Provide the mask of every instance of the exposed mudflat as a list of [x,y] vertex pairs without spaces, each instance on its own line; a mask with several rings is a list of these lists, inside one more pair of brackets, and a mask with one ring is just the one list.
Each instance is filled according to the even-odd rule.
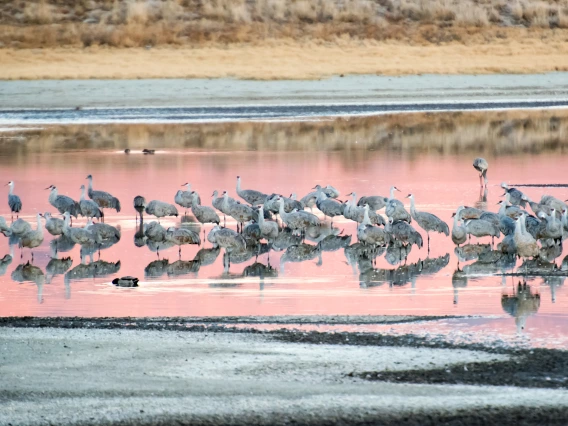
[[[377,373],[428,377],[429,372],[443,370],[450,375],[465,365],[488,366],[509,363],[522,371],[526,353],[499,354],[478,350],[380,346],[380,341],[366,340],[349,334],[299,333],[303,343],[284,342],[284,333],[235,333],[124,330],[111,330],[1,327],[0,332],[1,371],[3,379],[0,383],[0,424],[172,424],[334,424],[524,424],[564,424],[568,419],[568,391],[564,389],[531,389],[496,386],[466,386],[462,385],[391,383],[382,380]],[[557,351],[534,351],[533,356],[548,360],[543,366],[561,366],[556,377],[566,379],[566,353]],[[481,376],[473,368],[470,376]],[[496,381],[500,370],[495,369]],[[418,381],[410,377],[406,382]]]

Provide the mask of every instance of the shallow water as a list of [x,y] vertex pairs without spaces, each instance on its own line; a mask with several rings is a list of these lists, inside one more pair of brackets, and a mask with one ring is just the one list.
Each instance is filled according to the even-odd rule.
[[[255,262],[255,256],[241,263],[234,260],[228,273],[224,270],[222,252],[213,263],[180,277],[165,273],[156,277],[145,277],[144,268],[159,257],[146,246],[136,247],[134,237],[137,228],[132,200],[135,195],[172,202],[176,191],[188,180],[199,193],[204,203],[210,205],[213,190],[226,190],[235,197],[235,177],[242,176],[244,188],[303,196],[316,184],[331,184],[340,190],[342,200],[351,190],[360,195],[387,194],[391,184],[401,189],[396,198],[403,199],[409,192],[415,195],[418,209],[434,213],[451,225],[451,214],[460,205],[477,205],[496,212],[502,191],[498,184],[502,181],[517,183],[565,183],[566,154],[554,149],[537,154],[499,155],[488,153],[490,185],[486,194],[480,193],[477,173],[471,166],[473,155],[431,152],[414,155],[403,149],[349,151],[343,150],[302,151],[295,149],[273,149],[255,150],[244,144],[237,149],[212,149],[194,146],[159,149],[155,155],[141,155],[139,151],[126,155],[107,139],[98,137],[100,128],[92,127],[89,139],[77,149],[77,141],[64,139],[53,148],[48,130],[34,131],[35,138],[11,151],[1,149],[2,179],[16,181],[15,193],[23,199],[23,219],[33,221],[37,212],[53,211],[44,188],[54,183],[60,192],[78,199],[87,174],[93,174],[95,188],[111,192],[122,201],[123,211],[106,211],[106,223],[121,226],[122,238],[118,243],[101,251],[100,260],[116,263],[105,276],[104,266],[85,272],[75,268],[81,263],[79,246],[58,254],[60,258],[70,256],[73,264],[67,272],[53,277],[43,276],[32,282],[18,282],[17,266],[30,260],[30,252],[9,244],[9,238],[0,237],[0,256],[11,252],[14,260],[0,271],[0,316],[193,316],[346,314],[351,315],[469,315],[485,317],[484,321],[470,324],[479,336],[503,333],[540,346],[562,347],[565,343],[568,306],[568,295],[563,278],[532,277],[518,299],[504,301],[503,295],[515,295],[520,277],[499,276],[500,270],[466,268],[474,261],[460,262],[459,268],[468,272],[466,279],[452,280],[459,263],[450,238],[439,234],[431,235],[430,253],[426,245],[421,249],[413,248],[406,261],[392,266],[382,255],[374,267],[377,271],[373,279],[348,262],[343,249],[322,253],[321,266],[317,258],[299,263],[280,263],[283,252],[270,251],[270,262],[276,276],[263,279],[243,276],[244,269]],[[50,256],[50,241],[55,238],[46,233],[44,244],[34,251],[34,265],[45,275]],[[138,288],[118,288],[109,283],[115,276],[133,275],[141,280]],[[345,220],[335,220],[334,225],[341,236],[351,235],[351,244],[356,243],[356,224]],[[568,198],[566,188],[526,188],[526,192],[537,200],[545,191],[562,199]],[[123,136],[132,148],[152,142],[142,139],[139,132],[125,130]],[[178,247],[161,250],[159,255],[172,263],[178,259]],[[193,260],[200,247],[184,246],[180,257],[184,260]],[[7,202],[1,202],[0,213],[10,222]],[[161,221],[164,226],[180,225],[180,218]],[[297,127],[290,127],[290,138],[300,137]],[[268,254],[261,254],[257,261],[268,265]],[[556,260],[558,266],[567,253],[565,249]],[[396,270],[385,279],[385,269]],[[228,219],[227,226],[235,228],[236,222]],[[444,327],[430,331],[445,334]],[[317,239],[308,239],[306,243],[316,245]],[[206,241],[200,248],[212,248]],[[87,255],[84,261],[88,265],[92,261]],[[80,218],[74,225],[86,223]],[[95,251],[93,261],[100,259]]]

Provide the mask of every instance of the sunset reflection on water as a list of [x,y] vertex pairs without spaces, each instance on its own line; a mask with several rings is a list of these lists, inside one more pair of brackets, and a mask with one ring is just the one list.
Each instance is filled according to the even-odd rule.
[[[189,181],[206,205],[211,205],[211,192],[226,190],[235,198],[236,175],[241,175],[243,187],[273,193],[305,195],[316,184],[331,184],[340,190],[342,199],[353,190],[359,195],[388,194],[389,186],[395,185],[402,190],[396,197],[402,200],[409,192],[415,195],[418,209],[434,213],[451,225],[451,214],[460,205],[479,205],[495,212],[502,192],[499,183],[563,183],[566,157],[555,152],[550,153],[494,156],[488,153],[490,183],[486,200],[481,199],[476,171],[471,166],[473,157],[469,155],[427,153],[409,156],[405,151],[296,151],[207,150],[194,147],[158,150],[155,155],[126,154],[116,149],[66,149],[37,152],[30,150],[16,157],[5,154],[1,157],[3,181],[15,180],[15,192],[23,201],[23,218],[32,222],[37,212],[53,211],[44,188],[52,184],[62,193],[78,199],[87,174],[93,174],[95,188],[111,192],[122,201],[123,211],[106,211],[106,223],[121,226],[122,238],[117,244],[101,252],[101,261],[120,263],[118,272],[97,278],[69,279],[59,274],[46,283],[15,282],[11,277],[18,264],[29,261],[29,250],[20,260],[20,248],[12,246],[13,260],[0,279],[0,316],[214,316],[322,314],[374,315],[385,314],[440,315],[497,315],[505,317],[507,326],[515,330],[515,320],[502,308],[501,295],[513,293],[519,279],[482,274],[457,284],[451,278],[458,264],[451,239],[440,234],[432,235],[429,256],[427,248],[413,249],[407,260],[408,264],[449,255],[447,265],[433,274],[424,273],[400,285],[386,282],[381,285],[366,285],[348,263],[343,250],[323,253],[320,267],[316,259],[300,263],[287,263],[282,274],[279,259],[283,252],[270,252],[270,263],[278,272],[278,276],[261,279],[243,276],[243,269],[255,262],[255,257],[243,263],[232,262],[229,275],[224,273],[222,252],[213,264],[201,267],[198,272],[182,276],[145,277],[144,268],[159,257],[147,247],[136,247],[134,243],[136,224],[132,200],[136,195],[171,202],[182,184]],[[545,329],[556,316],[565,318],[568,307],[568,295],[561,279],[553,282],[539,277],[528,280],[533,292],[540,294],[538,314],[527,319],[527,330]],[[34,264],[45,273],[50,253],[49,242],[54,238],[46,232],[44,244],[35,251]],[[141,280],[139,288],[117,288],[110,284],[112,278],[127,275],[137,276]],[[356,242],[356,223],[344,220],[334,220],[342,235],[352,235],[352,243]],[[73,269],[81,262],[77,245],[69,252],[59,254],[59,258],[71,256]],[[171,263],[179,259],[177,246],[159,253]],[[200,247],[183,246],[182,260],[192,260]],[[545,191],[562,199],[568,198],[566,188],[550,188]],[[10,253],[9,239],[1,237],[0,256]],[[526,192],[538,200],[545,188],[527,188]],[[8,202],[1,202],[0,213],[10,222]],[[375,268],[395,269],[382,256]],[[163,225],[179,225],[179,219],[162,221]],[[262,254],[257,261],[267,264],[267,254]],[[231,219],[226,224],[234,229],[237,224]],[[73,224],[83,224],[86,220],[80,219]],[[211,248],[206,241],[200,248]]]

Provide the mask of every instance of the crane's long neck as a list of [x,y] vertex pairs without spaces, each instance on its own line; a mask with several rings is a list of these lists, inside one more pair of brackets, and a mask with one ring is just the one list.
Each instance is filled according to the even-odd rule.
[[500,206],[498,214],[501,216],[504,216],[506,213],[507,204],[506,201],[502,201],[501,206]]
[[454,227],[458,227],[459,225],[459,215],[456,211],[456,215],[455,213],[453,220],[453,225]]
[[88,190],[91,191],[93,190],[92,182],[92,178],[89,178],[88,181]]
[[40,215],[38,213],[37,218],[37,229],[43,237],[43,225],[41,219],[42,219]]
[[216,202],[218,198],[218,194],[216,190],[213,194],[212,204],[213,203],[215,203]]
[[224,194],[223,195],[223,207],[224,209],[228,209],[229,202],[228,199],[228,194],[226,193]]
[[14,184],[10,184],[9,187],[9,195],[13,195]]
[[390,190],[390,200],[395,199],[395,187],[391,187]]
[[262,227],[264,224],[264,214],[263,207],[261,206],[259,207],[258,216],[258,222],[260,227]]
[[198,197],[198,195],[194,193],[192,199],[192,207],[199,206],[200,204]]
[[415,213],[416,209],[415,211],[415,201],[413,196],[411,196],[410,199],[410,209],[411,213]]
[[364,210],[364,216],[363,220],[362,225],[371,225],[371,222],[369,216],[369,209],[368,205],[365,205]]
[[518,237],[519,236],[523,234],[522,229],[522,217],[519,217],[515,224],[515,233]]
[[84,185],[81,189],[81,192],[80,201],[84,201],[85,199],[85,190],[86,192]]
[[357,197],[355,192],[352,192],[352,201],[354,206],[357,205]]
[[237,179],[237,184],[236,188],[238,194],[239,193],[241,192],[241,181],[240,177],[238,178]]
[[521,216],[521,230],[522,234],[526,235],[527,234],[526,223],[526,218],[524,214],[522,215]]
[[69,228],[70,218],[69,214],[67,212],[64,216],[64,224],[63,228],[66,229],[68,229]]
[[279,213],[281,218],[283,218],[287,216],[287,215],[284,209],[284,202],[281,200],[279,200]]
[[58,193],[56,188],[53,188],[50,192],[49,199],[50,203],[53,203],[57,197]]

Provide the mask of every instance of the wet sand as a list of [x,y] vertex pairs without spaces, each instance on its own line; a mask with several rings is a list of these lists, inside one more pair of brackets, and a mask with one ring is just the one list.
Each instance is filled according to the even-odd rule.
[[197,424],[361,424],[438,424],[442,421],[485,424],[528,424],[561,424],[567,420],[568,394],[565,389],[532,389],[492,386],[398,384],[377,380],[377,372],[400,372],[405,375],[413,371],[420,377],[425,371],[442,370],[451,375],[452,369],[463,369],[464,362],[485,365],[507,362],[519,365],[523,362],[522,353],[495,353],[462,349],[416,348],[410,343],[401,347],[382,346],[376,340],[363,343],[355,335],[339,334],[288,333],[289,339],[273,334],[122,330],[105,330],[2,327],[0,331],[3,379],[0,383],[0,424],[27,424],[51,423],[64,424],[170,424],[175,422]]

